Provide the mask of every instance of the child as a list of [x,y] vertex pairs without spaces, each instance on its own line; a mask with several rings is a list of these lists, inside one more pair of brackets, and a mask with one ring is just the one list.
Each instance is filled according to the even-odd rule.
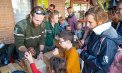
[[64,17],[60,17],[59,20],[59,24],[60,24],[59,28],[60,32],[64,31],[65,30],[67,25],[68,25],[67,21],[64,19],[62,18]]
[[76,27],[77,19],[73,11],[73,8],[72,7],[68,7],[67,9],[68,15],[69,13],[67,20],[68,24],[71,26],[71,30],[74,31],[76,30]]
[[[58,57],[52,57],[50,60],[49,73],[66,73],[66,63],[65,59]],[[33,73],[41,73],[36,67],[31,54],[30,52],[25,52],[25,56],[29,61],[30,62],[30,66],[31,68]]]
[[55,56],[51,58],[50,61],[49,71],[52,71],[50,72],[48,73],[66,73],[67,69],[66,71],[66,63],[65,59],[58,57]]
[[70,32],[64,31],[60,33],[59,36],[59,43],[62,48],[65,48],[66,52],[65,50],[65,57],[67,64],[67,72],[70,73],[81,73],[80,70],[80,65],[78,51],[77,53],[76,47],[75,49],[72,45],[73,38],[73,34]]
[[82,22],[78,22],[77,24],[77,28],[75,32],[75,36],[77,37],[77,40],[81,40],[83,36],[83,32],[84,34],[82,27],[83,27],[81,23]]
[[69,32],[71,32],[74,36],[74,31],[71,30],[71,26],[69,25],[66,26],[66,31]]

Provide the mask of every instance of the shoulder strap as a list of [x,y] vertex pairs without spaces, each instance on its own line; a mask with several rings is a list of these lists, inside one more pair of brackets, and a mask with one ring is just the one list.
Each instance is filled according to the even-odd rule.
[[102,44],[105,39],[105,37],[102,37],[100,40],[100,46],[98,50],[97,55],[101,52],[100,51]]

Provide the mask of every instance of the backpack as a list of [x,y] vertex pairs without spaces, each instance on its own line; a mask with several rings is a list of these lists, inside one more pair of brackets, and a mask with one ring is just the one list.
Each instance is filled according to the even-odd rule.
[[122,48],[118,46],[118,48],[116,49],[118,49],[113,62],[112,63],[109,69],[109,72],[107,73],[122,73]]

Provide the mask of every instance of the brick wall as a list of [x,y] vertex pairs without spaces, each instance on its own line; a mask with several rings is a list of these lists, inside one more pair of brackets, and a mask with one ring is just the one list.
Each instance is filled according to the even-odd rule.
[[48,0],[49,2],[48,1],[49,4],[47,5],[54,4],[56,6],[56,10],[57,10],[61,13],[62,17],[65,17],[65,0]]
[[[14,27],[14,20],[12,6],[11,0],[0,0],[0,42],[3,42],[7,44],[14,43],[13,31]],[[49,2],[49,6],[51,4],[55,4],[56,6],[56,10],[58,10],[64,18],[65,16],[65,0],[49,0],[48,4]]]
[[0,0],[0,42],[3,42],[7,44],[15,42],[13,40],[13,33],[14,25],[13,12],[12,7],[11,0]]

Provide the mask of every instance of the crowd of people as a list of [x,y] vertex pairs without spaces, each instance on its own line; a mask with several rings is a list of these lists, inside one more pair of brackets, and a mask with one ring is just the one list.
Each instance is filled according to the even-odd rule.
[[[121,22],[122,12],[122,2],[119,2],[118,6],[113,8],[108,9],[107,13],[105,10],[98,6],[94,6],[90,8],[89,9],[85,14],[85,19],[88,26],[84,27],[83,28],[83,23],[78,21],[73,11],[73,7],[68,7],[67,10],[68,14],[69,14],[67,18],[59,17],[60,12],[59,11],[55,9],[55,5],[51,3],[47,10],[44,10],[42,7],[38,6],[34,7],[31,11],[27,18],[20,21],[15,25],[14,31],[15,43],[18,50],[19,55],[19,59],[21,60],[25,59],[25,58],[29,60],[31,69],[33,73],[42,73],[36,67],[32,57],[36,58],[41,52],[41,55],[48,52],[53,51],[54,56],[51,57],[49,61],[49,67],[48,72],[51,73],[112,73],[110,69],[111,66],[115,58],[116,54],[118,50],[118,46],[122,47],[121,46],[122,38],[121,39],[122,33],[122,26]],[[59,52],[58,48],[55,44],[55,40],[59,40],[59,45],[65,50],[64,55],[64,57],[55,56],[60,53]],[[122,56],[121,54],[118,59],[121,63],[122,61]]]

